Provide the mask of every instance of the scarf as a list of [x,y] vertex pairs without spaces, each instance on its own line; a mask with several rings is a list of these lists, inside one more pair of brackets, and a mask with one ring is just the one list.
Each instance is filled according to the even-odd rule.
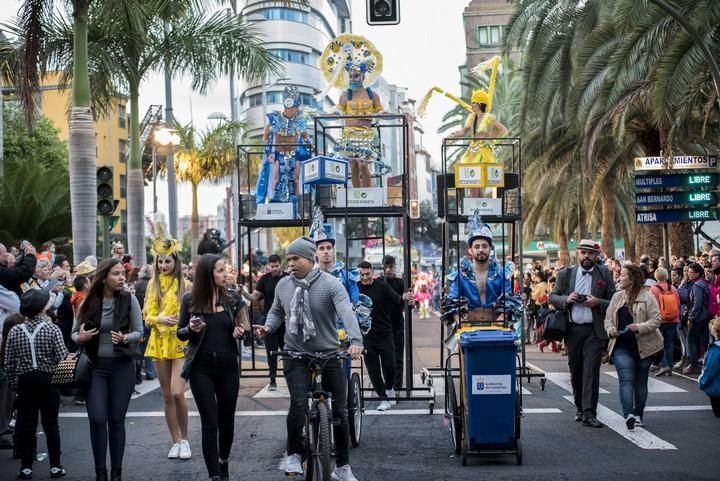
[[316,335],[316,331],[311,311],[310,304],[309,288],[320,276],[321,272],[318,268],[314,268],[304,279],[298,279],[293,275],[290,276],[295,284],[295,290],[291,301],[290,318],[288,329],[291,334],[298,335],[298,325],[302,322],[303,330],[303,340],[307,341]]

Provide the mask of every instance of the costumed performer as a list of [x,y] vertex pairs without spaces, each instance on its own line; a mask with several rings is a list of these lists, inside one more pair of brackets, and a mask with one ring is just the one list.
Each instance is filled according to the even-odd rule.
[[[320,68],[328,84],[328,88],[337,88],[343,91],[337,107],[340,113],[346,116],[359,116],[376,114],[383,111],[380,95],[374,91],[370,87],[382,72],[383,63],[381,54],[370,41],[360,35],[342,34],[331,41],[325,49],[320,59]],[[373,176],[370,169],[370,164],[379,161],[378,131],[372,127],[372,118],[346,118],[344,126],[336,147],[336,154],[349,161],[353,187],[370,187]],[[382,162],[382,174],[389,172]],[[326,91],[319,96],[325,97]]]
[[[300,95],[296,86],[286,86],[284,92],[283,111],[274,111],[266,114],[268,122],[263,132],[264,155],[256,186],[256,202],[258,206],[267,202],[278,203],[295,202],[303,189],[299,182],[299,163],[310,158],[310,139],[307,129],[307,116],[300,109]],[[272,176],[272,184],[269,183]]]
[[508,264],[504,266],[497,262],[494,250],[492,231],[488,225],[482,222],[477,209],[469,219],[468,256],[461,260],[459,271],[448,276],[448,280],[451,281],[448,297],[455,299],[463,297],[468,299],[468,322],[494,322],[508,310],[521,305],[521,301],[512,294],[512,269]]
[[173,444],[168,454],[169,459],[190,459],[191,453],[188,437],[188,412],[185,398],[186,382],[181,376],[187,342],[178,340],[177,333],[182,296],[190,290],[190,284],[184,279],[181,262],[178,255],[182,245],[176,240],[164,238],[161,231],[156,228],[159,232],[152,246],[152,252],[155,257],[153,275],[147,286],[144,307],[144,320],[150,330],[150,334],[144,356],[153,359],[163,396],[165,417]]

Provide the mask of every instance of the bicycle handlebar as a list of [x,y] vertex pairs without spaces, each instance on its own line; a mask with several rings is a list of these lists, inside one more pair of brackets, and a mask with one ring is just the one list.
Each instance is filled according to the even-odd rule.
[[283,350],[281,351],[269,351],[269,357],[287,357],[296,359],[319,360],[344,359],[350,358],[350,355],[345,351],[341,351],[329,353],[312,353],[296,351]]

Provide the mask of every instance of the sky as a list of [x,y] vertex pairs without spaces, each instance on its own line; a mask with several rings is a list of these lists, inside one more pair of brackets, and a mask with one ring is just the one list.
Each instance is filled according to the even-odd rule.
[[[436,85],[458,94],[460,77],[458,68],[465,61],[465,49],[462,12],[470,0],[400,0],[401,23],[396,26],[368,26],[365,17],[365,0],[351,0],[353,31],[370,39],[384,56],[383,77],[390,83],[406,88],[410,98],[420,100],[429,88]],[[221,112],[230,117],[230,96],[228,78],[221,79],[211,85],[206,96],[191,91],[189,78],[173,78],[173,107],[176,120],[183,124],[190,122],[200,131],[215,122],[206,118],[213,112]],[[424,145],[434,158],[439,161],[441,138],[436,132],[446,111],[455,105],[441,96],[435,96],[428,110],[428,115],[422,122],[425,129]],[[162,74],[151,74],[141,85],[140,107],[141,117],[151,104],[164,104],[164,82]],[[225,193],[225,186],[201,185],[199,192],[199,214],[214,214]],[[189,214],[191,210],[190,185],[178,185],[178,212],[180,216]],[[17,12],[20,2],[16,0],[1,0],[4,13],[0,13],[0,21],[7,21]],[[167,184],[158,180],[158,209],[167,213]],[[146,212],[152,211],[152,187],[147,187],[145,194]]]

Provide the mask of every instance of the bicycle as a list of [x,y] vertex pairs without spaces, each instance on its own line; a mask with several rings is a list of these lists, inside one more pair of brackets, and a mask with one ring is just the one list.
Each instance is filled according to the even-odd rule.
[[275,351],[270,353],[270,356],[280,356],[284,358],[303,360],[308,361],[311,374],[311,390],[307,395],[308,407],[305,423],[305,459],[306,463],[305,476],[305,481],[330,481],[332,472],[331,459],[334,443],[332,426],[337,424],[340,420],[334,420],[332,414],[332,393],[325,392],[322,387],[322,371],[328,361],[347,359],[351,356],[346,352],[333,352],[328,354],[291,351]]

